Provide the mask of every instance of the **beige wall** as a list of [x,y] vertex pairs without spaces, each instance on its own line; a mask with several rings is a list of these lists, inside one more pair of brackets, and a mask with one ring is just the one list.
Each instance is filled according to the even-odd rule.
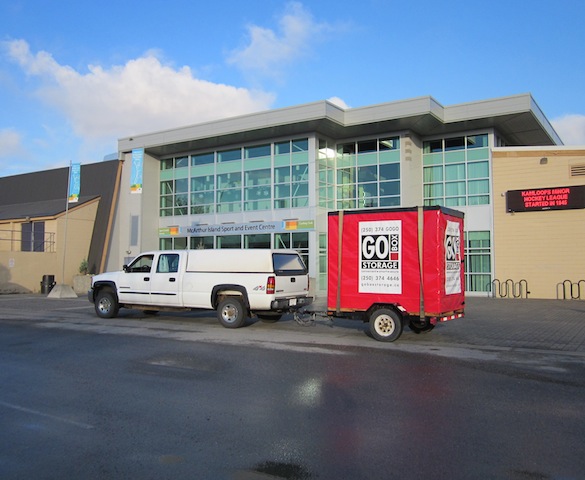
[[[55,232],[56,247],[54,252],[20,252],[20,240],[14,246],[13,252],[3,248],[0,252],[0,292],[8,284],[15,284],[34,292],[40,292],[43,275],[54,275],[57,283],[73,284],[73,276],[79,273],[79,267],[83,259],[87,259],[99,200],[96,200],[71,209],[68,214],[67,225],[67,243],[63,242],[65,235],[65,214],[53,218],[33,219],[33,221],[45,221],[45,233]],[[0,223],[0,230],[20,229],[20,222]],[[65,252],[65,275],[63,283],[63,256]],[[65,246],[66,252],[62,251]]]
[[[575,282],[585,279],[585,209],[540,211],[507,213],[505,192],[509,190],[532,189],[581,185],[585,185],[585,175],[571,175],[571,166],[585,165],[585,148],[554,147],[537,149],[527,148],[496,148],[493,153],[494,219],[494,278],[504,281],[509,278],[516,282],[524,278],[528,282],[529,298],[557,298],[557,284],[567,279]],[[585,291],[581,297],[585,299]]]

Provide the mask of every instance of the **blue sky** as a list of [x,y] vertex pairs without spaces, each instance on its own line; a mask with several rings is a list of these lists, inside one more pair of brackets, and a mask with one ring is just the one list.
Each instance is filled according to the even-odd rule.
[[534,1],[496,0],[489,2],[414,0],[403,2],[384,0],[297,2],[270,0],[226,1],[169,0],[80,2],[71,0],[4,0],[0,5],[0,177],[65,166],[72,162],[93,163],[116,151],[118,138],[258,111],[329,99],[349,108],[429,95],[444,106],[530,92],[566,144],[585,145],[585,27],[585,3],[581,0]]

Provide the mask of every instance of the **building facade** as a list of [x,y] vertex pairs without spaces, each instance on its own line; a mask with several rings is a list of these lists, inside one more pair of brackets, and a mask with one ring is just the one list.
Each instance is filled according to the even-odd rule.
[[141,251],[153,249],[238,248],[295,248],[303,255],[309,268],[314,294],[325,294],[327,274],[326,267],[327,212],[336,210],[443,205],[463,211],[466,216],[466,285],[468,293],[485,294],[491,291],[495,277],[495,216],[496,196],[503,186],[495,183],[494,152],[503,147],[526,146],[556,147],[563,143],[529,94],[443,107],[431,96],[352,109],[343,109],[325,101],[259,113],[122,139],[118,143],[119,157],[123,162],[121,185],[107,263],[107,269],[118,269]]
[[117,197],[122,163],[116,160],[83,165],[80,169],[80,194],[76,202],[69,204],[67,198],[69,174],[69,168],[62,168],[0,178],[0,293],[38,292],[43,290],[41,282],[47,277],[59,284],[74,285],[74,277],[82,271],[96,273],[104,269],[115,208],[114,202]]
[[498,296],[557,299],[585,299],[585,252],[583,248],[585,237],[585,147],[510,147],[496,149],[492,152],[494,200],[494,270],[492,290]]

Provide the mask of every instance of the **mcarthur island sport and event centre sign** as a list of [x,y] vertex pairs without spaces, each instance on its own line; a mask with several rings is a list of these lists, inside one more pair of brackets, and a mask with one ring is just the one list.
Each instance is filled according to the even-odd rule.
[[585,208],[585,186],[569,186],[565,187],[556,187],[506,191],[506,208],[508,212],[519,212],[570,209],[578,209]]

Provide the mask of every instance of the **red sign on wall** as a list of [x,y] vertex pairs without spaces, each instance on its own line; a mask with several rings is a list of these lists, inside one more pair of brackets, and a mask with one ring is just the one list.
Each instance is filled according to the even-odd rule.
[[566,187],[556,187],[507,191],[506,194],[506,208],[508,212],[517,212],[570,209],[578,209],[585,208],[585,186],[568,186]]

